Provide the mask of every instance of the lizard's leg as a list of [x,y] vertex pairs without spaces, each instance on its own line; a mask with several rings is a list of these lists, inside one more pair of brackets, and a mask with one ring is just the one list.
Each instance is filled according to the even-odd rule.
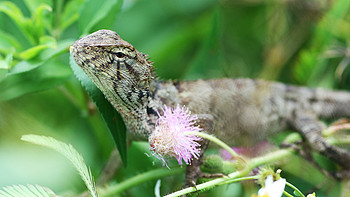
[[295,111],[292,118],[288,120],[289,125],[300,133],[304,138],[312,149],[335,161],[346,170],[350,170],[350,153],[346,150],[332,145],[326,142],[326,141],[322,136],[322,131],[327,127],[323,123],[318,120],[317,117],[312,114],[308,113],[304,111]]
[[115,148],[116,149],[112,150],[110,157],[108,161],[102,171],[98,179],[97,184],[99,186],[103,186],[113,179],[114,176],[120,167],[121,167],[122,163],[118,150]]
[[[102,186],[106,184],[113,179],[115,175],[122,165],[122,161],[118,150],[117,148],[114,148],[111,153],[109,158],[102,171],[97,181],[97,185],[100,186]],[[133,141],[129,139],[127,142],[127,148],[129,148],[131,146],[132,142]]]
[[[195,186],[197,180],[202,174],[200,167],[201,167],[203,160],[203,156],[208,146],[209,142],[207,139],[202,138],[200,142],[199,141],[200,147],[200,154],[198,159],[193,159],[191,163],[191,164],[186,167],[186,174],[185,179],[184,188],[188,187]],[[204,132],[211,133],[213,129],[213,119],[212,115],[206,114],[197,114],[197,125],[201,127],[202,128]]]
[[203,139],[199,142],[201,146],[200,155],[198,159],[193,159],[190,165],[186,166],[186,172],[184,186],[183,186],[184,188],[189,187],[197,185],[196,184],[197,179],[201,176],[202,173],[200,168],[202,164],[203,160],[203,156],[208,146],[209,142],[208,140],[204,139]]

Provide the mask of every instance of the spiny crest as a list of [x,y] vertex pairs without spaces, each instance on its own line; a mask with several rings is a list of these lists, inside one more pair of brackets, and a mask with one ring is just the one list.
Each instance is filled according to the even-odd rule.
[[151,58],[150,58],[148,54],[144,54],[143,52],[143,55],[146,60],[149,64],[153,65],[154,62],[150,61]]

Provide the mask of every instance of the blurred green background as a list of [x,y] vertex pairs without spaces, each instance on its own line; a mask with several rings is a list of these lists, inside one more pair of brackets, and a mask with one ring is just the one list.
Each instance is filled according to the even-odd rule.
[[[32,133],[52,136],[62,141],[73,144],[84,157],[87,163],[91,168],[96,179],[109,157],[111,150],[115,147],[112,137],[91,100],[74,75],[69,65],[69,47],[77,38],[103,28],[113,30],[136,47],[139,51],[149,54],[156,68],[157,75],[163,79],[188,79],[230,77],[236,78],[241,77],[260,78],[307,86],[350,90],[350,0],[148,0],[18,0],[6,1],[0,0],[0,187],[16,184],[38,184],[52,188],[56,193],[67,194],[77,194],[86,190],[78,175],[66,160],[55,152],[20,141],[20,135]],[[304,161],[295,157],[288,165],[280,166],[283,170],[282,176],[306,193],[315,189],[319,196],[346,196],[346,182],[338,182],[324,176]],[[161,167],[160,163],[152,164],[153,160],[144,154],[148,148],[147,143],[137,142],[128,149],[128,166],[120,169],[111,184],[117,183],[141,172]],[[219,187],[204,193],[200,196],[249,196],[259,188],[252,183],[245,183]],[[140,185],[124,192],[122,196],[154,196],[155,180]],[[183,180],[182,175],[163,179],[161,192],[165,194],[180,188]],[[324,160],[322,164],[334,168],[328,160]]]

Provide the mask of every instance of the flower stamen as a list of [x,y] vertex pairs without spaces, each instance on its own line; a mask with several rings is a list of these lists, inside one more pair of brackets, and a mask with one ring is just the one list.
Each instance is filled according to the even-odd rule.
[[165,106],[164,107],[162,115],[158,112],[159,118],[156,124],[155,129],[149,138],[150,148],[153,155],[164,162],[163,156],[168,156],[175,157],[180,165],[182,165],[183,160],[186,164],[190,164],[193,158],[198,158],[200,154],[199,143],[198,143],[201,139],[201,137],[196,136],[195,133],[201,131],[202,129],[195,125],[197,118],[195,115],[191,115],[191,113],[185,105],[181,108],[178,104],[177,106],[173,108]]

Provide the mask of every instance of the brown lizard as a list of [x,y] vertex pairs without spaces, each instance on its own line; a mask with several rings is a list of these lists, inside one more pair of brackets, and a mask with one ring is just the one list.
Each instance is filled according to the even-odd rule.
[[[304,138],[310,147],[338,163],[345,170],[350,171],[350,153],[344,149],[328,144],[322,136],[321,131],[326,127],[319,119],[350,117],[350,93],[342,91],[333,91],[300,87],[262,80],[244,79],[222,79],[187,81],[163,81],[156,78],[154,72],[154,68],[146,55],[136,50],[132,45],[120,38],[118,34],[109,30],[100,30],[76,41],[71,48],[71,54],[75,61],[103,93],[108,100],[122,116],[129,132],[133,136],[146,140],[153,130],[158,117],[157,113],[164,105],[173,106],[178,104],[187,106],[193,113],[198,114],[199,124],[205,132],[212,134],[230,145],[250,144],[260,140],[272,134],[289,128],[298,131]],[[185,185],[193,185],[200,174],[201,157],[187,167]],[[201,155],[205,150],[208,143],[203,139]]]

